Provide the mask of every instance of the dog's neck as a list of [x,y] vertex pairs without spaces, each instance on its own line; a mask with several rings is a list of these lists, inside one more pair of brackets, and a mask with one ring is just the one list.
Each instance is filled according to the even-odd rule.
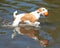
[[37,18],[35,19],[39,19],[40,18],[40,14],[37,13],[37,11],[34,11],[30,13],[32,14]]

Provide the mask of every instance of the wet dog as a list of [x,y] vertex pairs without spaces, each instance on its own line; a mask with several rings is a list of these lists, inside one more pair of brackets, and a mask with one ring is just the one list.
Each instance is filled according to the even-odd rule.
[[19,14],[17,16],[17,11],[16,11],[13,13],[14,19],[12,26],[18,26],[20,22],[24,22],[29,24],[34,25],[36,24],[37,26],[41,23],[39,22],[38,21],[41,15],[44,16],[48,16],[48,10],[46,8],[42,7],[34,11],[29,13],[25,13]]

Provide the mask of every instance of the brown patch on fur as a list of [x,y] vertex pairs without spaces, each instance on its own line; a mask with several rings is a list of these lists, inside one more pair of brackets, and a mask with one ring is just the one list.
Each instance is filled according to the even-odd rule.
[[36,30],[33,28],[27,29],[23,27],[20,27],[20,29],[21,33],[28,36],[32,38],[35,37],[39,38],[38,37],[38,33],[37,30]]
[[34,23],[36,21],[36,17],[32,14],[27,13],[27,14],[24,15],[21,19],[22,22],[26,21],[24,20],[29,20],[29,21]]
[[43,11],[40,7],[37,11],[38,12],[42,12]]

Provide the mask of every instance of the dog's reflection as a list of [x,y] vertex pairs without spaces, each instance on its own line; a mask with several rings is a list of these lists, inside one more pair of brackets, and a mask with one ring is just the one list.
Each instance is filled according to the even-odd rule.
[[14,29],[14,34],[13,32],[12,37],[13,39],[16,35],[16,31],[17,32],[19,33],[17,34],[29,36],[31,38],[39,41],[40,45],[44,47],[48,46],[48,40],[43,39],[45,40],[41,40],[41,37],[39,35],[39,30],[41,30],[35,27],[17,27],[15,28]]
[[29,37],[34,39],[37,40],[38,40],[39,36],[38,38],[39,34],[38,36],[39,33],[37,28],[33,27],[16,27],[16,29],[15,27],[13,31],[14,33],[13,32],[12,37],[13,39],[16,35],[16,32],[18,32],[18,34],[23,35],[29,36]]

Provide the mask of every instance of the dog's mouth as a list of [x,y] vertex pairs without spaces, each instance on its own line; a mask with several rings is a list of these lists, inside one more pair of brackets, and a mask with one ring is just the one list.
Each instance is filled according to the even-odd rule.
[[47,16],[45,16],[42,14],[40,14],[40,18],[47,18]]
[[48,16],[48,12],[43,12],[45,13],[41,13],[40,16],[44,16],[47,17]]

